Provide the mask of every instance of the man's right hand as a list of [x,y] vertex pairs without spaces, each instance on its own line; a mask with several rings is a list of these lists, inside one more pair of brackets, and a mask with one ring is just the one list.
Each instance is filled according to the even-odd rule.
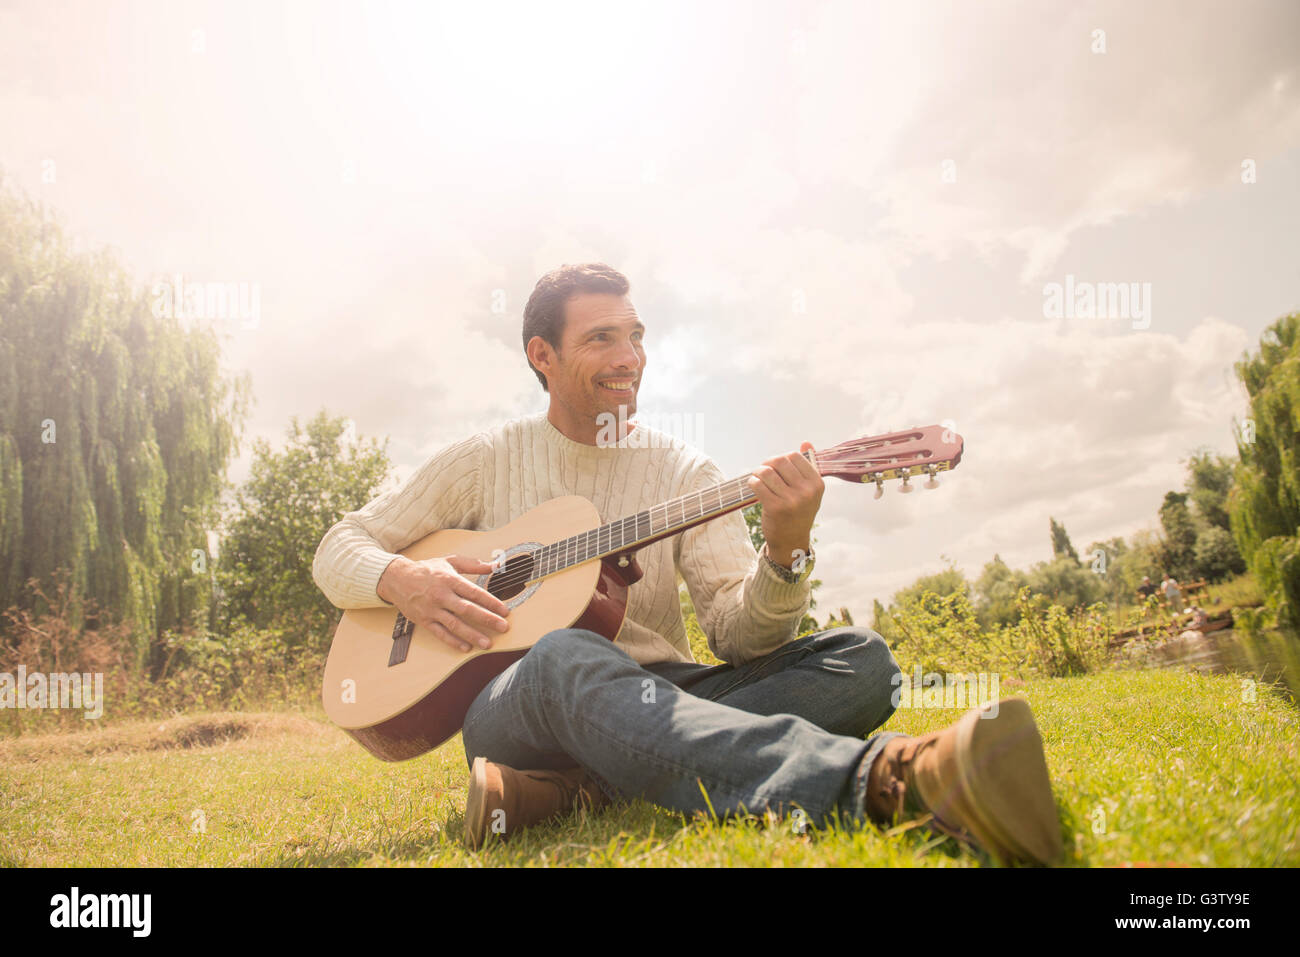
[[453,555],[415,562],[400,555],[388,565],[377,586],[378,596],[396,607],[410,620],[431,632],[446,644],[459,651],[468,652],[475,646],[485,649],[491,648],[493,634],[507,630],[509,609],[503,602],[464,576],[486,574],[496,569],[490,562]]

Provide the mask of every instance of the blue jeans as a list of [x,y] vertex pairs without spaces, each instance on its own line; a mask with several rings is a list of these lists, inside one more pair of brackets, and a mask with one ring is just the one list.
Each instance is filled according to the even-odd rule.
[[584,629],[562,629],[548,633],[524,656],[486,686],[470,706],[462,733],[468,763],[479,756],[518,769],[586,768],[611,798],[640,798],[681,813],[712,812],[721,818],[738,812],[787,814],[801,808],[811,823],[863,821],[866,779],[872,762],[895,731],[862,738],[892,715],[893,678],[900,670],[882,637],[867,628],[848,626],[804,637],[740,667],[671,662],[642,666],[606,638]]

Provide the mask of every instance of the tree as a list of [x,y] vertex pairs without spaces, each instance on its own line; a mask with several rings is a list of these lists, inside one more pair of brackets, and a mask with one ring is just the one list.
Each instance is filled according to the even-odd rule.
[[1172,492],[1166,492],[1159,514],[1164,536],[1162,558],[1163,569],[1179,580],[1188,580],[1194,576],[1195,567],[1195,547],[1198,531],[1187,503],[1189,494]]
[[1163,571],[1160,558],[1162,552],[1159,536],[1152,529],[1142,529],[1135,533],[1128,542],[1118,538],[1105,542],[1096,543],[1088,549],[1091,555],[1098,547],[1106,553],[1105,568],[1101,581],[1111,601],[1117,604],[1129,604],[1137,599],[1137,588],[1141,585],[1143,577],[1148,577],[1158,585]]
[[1083,557],[1083,562],[1090,565],[1097,564],[1097,573],[1104,573],[1109,570],[1110,566],[1129,551],[1129,546],[1122,537],[1117,536],[1107,540],[1094,542],[1089,545]]
[[944,597],[951,594],[962,593],[969,597],[970,587],[962,572],[951,564],[946,570],[918,578],[915,582],[896,593],[891,600],[891,605],[900,605],[905,601],[929,591],[940,597]]
[[1054,604],[1070,609],[1089,605],[1104,598],[1105,588],[1099,576],[1067,555],[1048,562],[1040,562],[1031,569],[1028,575],[1028,586],[1034,594],[1044,595]]
[[1193,453],[1188,463],[1189,475],[1187,489],[1196,513],[1208,526],[1230,531],[1230,521],[1227,509],[1228,494],[1232,486],[1235,463],[1224,456],[1211,454],[1203,450]]
[[105,620],[132,623],[136,666],[157,658],[163,631],[207,618],[212,607],[207,532],[215,528],[227,461],[236,454],[249,400],[248,378],[227,379],[219,370],[220,346],[212,330],[183,329],[175,319],[155,316],[150,301],[108,252],[76,253],[49,212],[0,188],[0,480],[0,608],[15,606],[43,613],[41,589],[27,590],[28,578],[50,590],[57,572],[66,570],[72,613],[86,628],[101,625],[94,615],[80,620],[82,604],[93,602]]
[[1300,313],[1293,313],[1276,321],[1261,337],[1259,355],[1247,354],[1234,366],[1249,395],[1250,417],[1238,427],[1237,444],[1240,460],[1227,501],[1231,529],[1239,551],[1258,580],[1271,609],[1276,612],[1279,628],[1300,639]]
[[1226,457],[1203,451],[1193,454],[1188,463],[1189,474],[1187,490],[1192,502],[1198,530],[1193,549],[1194,572],[1197,577],[1215,581],[1244,571],[1246,566],[1232,536],[1227,504],[1233,481],[1234,463]]
[[276,452],[263,440],[256,441],[250,478],[237,492],[220,553],[218,576],[229,615],[258,627],[283,629],[290,646],[326,651],[340,614],[315,584],[310,571],[316,550],[325,533],[344,513],[355,510],[373,499],[392,468],[385,449],[372,438],[364,442],[346,438],[346,419],[330,417],[323,409],[303,429],[295,416],[291,421],[285,446]]
[[891,648],[897,640],[897,630],[892,620],[879,600],[873,598],[873,613],[870,628],[880,634]]
[[981,627],[987,630],[997,625],[1013,624],[1020,618],[1016,599],[1020,589],[1028,584],[1027,576],[1022,572],[1011,569],[996,553],[994,558],[984,566],[975,584],[975,612]]
[[1194,553],[1194,557],[1197,575],[1213,582],[1217,582],[1244,570],[1245,566],[1230,532],[1218,527],[1210,527],[1201,532],[1196,541]]
[[966,598],[970,597],[970,586],[962,572],[949,561],[949,566],[942,571],[919,578],[893,595],[886,617],[906,605],[917,603],[927,591],[940,599],[955,594],[960,594]]
[[1072,558],[1077,564],[1079,557],[1071,543],[1065,528],[1063,524],[1057,522],[1049,516],[1050,530],[1053,556],[1058,559],[1065,557]]

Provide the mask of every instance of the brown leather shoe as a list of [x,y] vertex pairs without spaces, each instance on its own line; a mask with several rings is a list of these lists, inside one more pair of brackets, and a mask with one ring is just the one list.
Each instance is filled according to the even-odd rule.
[[467,843],[474,849],[481,848],[490,831],[503,838],[535,824],[577,809],[595,810],[610,803],[609,799],[586,771],[581,768],[562,770],[518,770],[488,761],[480,756],[473,761],[465,817],[465,835]]
[[981,847],[1001,860],[1057,864],[1063,855],[1060,825],[1040,736],[1027,701],[1016,697],[998,701],[996,717],[980,717],[993,709],[992,704],[973,709],[944,730],[919,737],[903,737],[890,740],[872,766],[867,783],[866,812],[872,820],[884,826],[929,812],[937,829]]

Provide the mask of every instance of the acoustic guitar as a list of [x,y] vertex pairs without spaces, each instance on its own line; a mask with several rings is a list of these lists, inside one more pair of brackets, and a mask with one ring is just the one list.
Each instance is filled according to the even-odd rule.
[[[744,475],[603,525],[594,504],[579,496],[564,496],[544,502],[503,527],[490,531],[443,529],[432,533],[399,552],[414,562],[456,554],[494,563],[496,570],[472,579],[507,605],[509,629],[494,636],[491,649],[455,650],[390,606],[346,610],[337,628],[325,667],[322,694],[326,715],[373,754],[389,762],[407,759],[434,749],[461,730],[469,706],[484,687],[550,631],[568,627],[585,628],[614,641],[623,623],[628,589],[642,576],[634,556],[638,549],[757,501]],[[911,477],[929,476],[924,487],[936,487],[935,475],[956,467],[962,456],[963,438],[938,425],[851,440],[826,450],[801,453],[824,475],[855,483],[874,483],[879,499],[885,481],[902,479],[900,491],[911,492]]]

